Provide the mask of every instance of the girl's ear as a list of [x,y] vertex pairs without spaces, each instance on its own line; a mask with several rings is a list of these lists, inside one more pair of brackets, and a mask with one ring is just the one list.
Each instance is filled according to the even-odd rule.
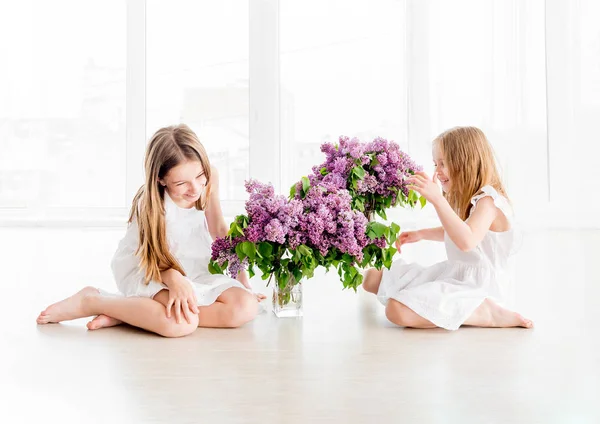
[[166,187],[166,182],[162,179],[158,179],[158,181],[161,186]]

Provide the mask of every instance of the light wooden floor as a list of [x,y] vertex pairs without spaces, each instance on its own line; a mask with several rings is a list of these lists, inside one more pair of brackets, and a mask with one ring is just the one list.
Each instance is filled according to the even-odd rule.
[[[382,305],[365,293],[343,292],[335,274],[319,276],[305,284],[305,317],[301,319],[278,319],[266,312],[251,324],[236,330],[201,329],[185,339],[165,339],[126,327],[87,332],[83,320],[57,325],[37,326],[34,319],[43,307],[89,284],[114,291],[108,263],[123,229],[31,229],[1,228],[0,235],[2,305],[0,311],[0,422],[123,423],[370,423],[599,423],[600,415],[600,231],[533,231],[526,234],[514,268],[516,282],[513,294],[517,309],[535,321],[535,330],[462,328],[458,331],[400,329],[386,322]],[[442,258],[441,245],[426,244],[408,249],[407,258],[432,263]]]

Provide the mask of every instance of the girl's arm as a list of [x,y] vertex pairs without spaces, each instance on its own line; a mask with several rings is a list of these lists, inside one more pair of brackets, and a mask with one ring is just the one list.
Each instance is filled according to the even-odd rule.
[[217,238],[228,236],[227,235],[229,228],[224,218],[220,202],[219,191],[219,175],[217,169],[213,166],[211,166],[211,182],[210,195],[207,200],[205,213],[208,225],[209,232],[213,240]]
[[420,234],[422,240],[426,240],[443,242],[444,240],[444,228],[442,227],[435,227],[437,228],[432,228],[422,229],[418,230],[419,236]]
[[407,180],[411,184],[410,188],[426,198],[434,207],[442,224],[444,230],[459,249],[466,252],[471,250],[480,243],[496,218],[498,211],[494,204],[493,199],[489,197],[481,198],[477,203],[477,207],[467,222],[461,220],[443,196],[437,183],[437,174],[431,179],[423,172],[419,172]]
[[[213,166],[211,166],[211,185],[209,199],[208,197],[205,213],[207,221],[209,232],[213,240],[227,236],[229,228],[224,218],[220,202],[219,191],[219,175],[217,169]],[[246,288],[251,289],[246,272],[241,270],[236,279],[243,284]]]
[[481,242],[497,216],[497,209],[491,197],[483,197],[477,203],[477,207],[467,222],[461,220],[448,203],[442,196],[443,201],[436,202],[434,205],[444,229],[450,238],[460,250],[467,252],[474,248]]

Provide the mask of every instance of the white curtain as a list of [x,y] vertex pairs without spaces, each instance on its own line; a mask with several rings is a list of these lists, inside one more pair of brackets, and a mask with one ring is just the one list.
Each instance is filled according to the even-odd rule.
[[[595,127],[600,113],[600,3],[593,0],[285,0],[251,0],[239,8],[236,0],[218,3],[179,0],[169,3],[152,0],[111,0],[86,11],[71,0],[55,1],[50,8],[40,0],[0,5],[0,52],[3,58],[0,75],[0,220],[16,209],[19,217],[58,208],[63,213],[80,208],[82,216],[114,209],[125,215],[131,191],[141,183],[141,159],[146,138],[160,126],[183,121],[195,128],[221,170],[224,205],[229,217],[241,212],[246,195],[242,181],[248,177],[270,180],[281,193],[323,159],[318,146],[346,134],[366,140],[379,136],[394,140],[431,173],[431,140],[444,129],[459,125],[476,125],[484,130],[494,147],[519,218],[524,224],[600,227],[600,204],[594,190],[600,177],[597,164],[600,140]],[[399,210],[390,216],[412,221],[436,220],[431,208],[413,213]],[[61,25],[46,31],[45,15]],[[109,26],[116,31],[95,31],[96,25]]]
[[600,27],[598,23],[600,16],[600,3],[594,0],[576,0],[570,1],[546,0],[546,25],[548,109],[549,160],[550,178],[549,195],[553,210],[565,220],[577,220],[581,226],[600,226],[600,199],[598,195],[598,184],[600,180],[600,135],[599,131],[600,117]]
[[453,126],[472,125],[479,127],[486,133],[496,152],[504,179],[518,216],[523,217],[548,201],[548,179],[544,31],[544,4],[543,0],[519,1],[469,0],[451,1],[408,1],[408,28],[409,48],[407,60],[410,69],[408,82],[409,126],[408,140],[411,154],[420,162],[431,168],[431,141],[437,134]]
[[[335,141],[340,134],[368,139],[377,136],[394,139],[431,172],[431,141],[440,132],[456,125],[474,125],[482,128],[495,148],[507,187],[520,220],[525,224],[562,226],[599,225],[598,203],[590,194],[599,174],[592,161],[599,151],[591,120],[598,115],[600,70],[599,29],[593,22],[599,7],[591,0],[570,2],[534,0],[433,0],[328,2],[299,7],[293,0],[280,0],[281,84],[281,129],[283,172],[282,179],[287,183],[310,171],[310,166],[319,162],[318,145],[324,141]],[[433,210],[412,214],[397,210],[395,217],[412,215],[414,220],[434,219]],[[570,188],[573,179],[565,175],[578,172],[584,167],[577,189]]]

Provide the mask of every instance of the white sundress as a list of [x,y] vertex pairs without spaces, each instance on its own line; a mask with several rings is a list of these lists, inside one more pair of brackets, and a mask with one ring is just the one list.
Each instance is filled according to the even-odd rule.
[[471,215],[475,209],[479,199],[489,196],[493,198],[495,206],[504,213],[511,224],[511,229],[504,232],[488,231],[478,246],[467,252],[461,251],[445,232],[444,241],[448,260],[426,267],[413,263],[407,263],[401,259],[394,262],[390,270],[384,270],[377,295],[380,302],[386,305],[389,299],[394,299],[410,308],[419,315],[439,327],[451,330],[458,329],[487,297],[500,303],[505,299],[508,288],[508,259],[514,250],[515,240],[512,209],[507,199],[501,195],[492,186],[484,186],[481,193],[472,198]]
[[[245,288],[240,282],[224,275],[213,275],[208,272],[208,265],[211,255],[211,249],[212,239],[209,232],[204,212],[193,207],[189,209],[182,208],[176,205],[165,191],[164,198],[167,238],[170,251],[180,263],[186,275],[186,279],[193,285],[199,306],[207,306],[215,302],[218,297],[226,290],[233,287]],[[153,297],[160,291],[168,288],[162,283],[150,280],[149,284],[144,284],[144,274],[139,265],[139,258],[135,255],[139,242],[138,226],[135,220],[128,226],[125,237],[121,240],[111,263],[111,267],[119,292],[128,297]]]

